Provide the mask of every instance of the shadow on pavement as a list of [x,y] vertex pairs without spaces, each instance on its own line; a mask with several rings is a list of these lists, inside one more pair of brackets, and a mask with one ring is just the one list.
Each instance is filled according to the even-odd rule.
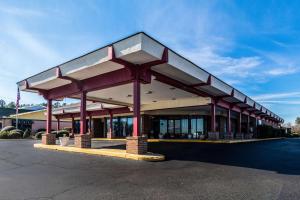
[[[265,141],[249,143],[231,144],[218,144],[196,143],[172,143],[168,142],[152,143],[148,143],[148,151],[165,155],[167,161],[173,160],[184,161],[202,162],[249,168],[272,171],[283,174],[296,175],[300,175],[300,139],[282,139],[284,140]],[[100,148],[126,149],[126,145],[123,143],[107,144],[101,146]]]
[[226,165],[250,168],[272,171],[283,174],[296,175],[300,175],[300,139],[283,139],[285,140],[265,141],[252,143],[234,144],[215,144],[193,143],[149,143],[149,152],[158,153],[165,155],[167,160],[175,160],[190,161],[203,162]]

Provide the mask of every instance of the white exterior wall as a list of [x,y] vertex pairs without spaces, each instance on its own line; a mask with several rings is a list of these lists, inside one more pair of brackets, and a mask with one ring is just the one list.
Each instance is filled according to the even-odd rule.
[[[39,129],[46,128],[46,121],[38,120],[34,121],[33,120],[32,128],[32,132],[34,132],[38,130]],[[60,129],[67,128],[71,128],[72,124],[71,122],[60,121]],[[55,130],[56,130],[57,126],[57,121],[52,121],[52,129]]]

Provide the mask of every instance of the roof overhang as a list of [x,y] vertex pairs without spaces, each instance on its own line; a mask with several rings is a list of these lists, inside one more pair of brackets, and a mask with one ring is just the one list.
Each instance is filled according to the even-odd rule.
[[74,98],[78,98],[81,91],[87,91],[87,99],[93,101],[98,101],[103,103],[112,104],[119,106],[128,107],[132,106],[132,85],[133,75],[132,70],[136,70],[143,71],[141,79],[142,83],[141,104],[149,106],[158,102],[164,102],[173,100],[196,99],[200,97],[206,98],[219,99],[230,104],[252,113],[257,114],[265,114],[272,118],[281,122],[283,120],[269,112],[262,106],[245,95],[180,55],[176,53],[143,32],[140,32],[111,44],[52,68],[30,77],[18,83],[19,88],[23,91],[38,92],[46,98],[55,99],[60,99],[65,97]]

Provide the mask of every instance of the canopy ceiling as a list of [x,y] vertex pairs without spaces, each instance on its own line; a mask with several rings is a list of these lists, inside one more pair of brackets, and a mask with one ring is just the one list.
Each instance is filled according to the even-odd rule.
[[[139,67],[146,63],[153,63],[150,69],[151,73],[151,82],[146,84],[142,84],[141,101],[141,105],[149,105],[169,101],[198,99],[199,96],[204,97],[216,98],[244,109],[257,114],[263,115],[283,123],[283,119],[273,113],[233,87],[227,84],[198,66],[163,45],[143,32],[140,32],[133,35],[62,64],[42,72],[18,82],[19,88],[23,91],[37,92],[54,91],[58,89],[62,90],[69,85],[73,83],[78,83],[87,82],[93,78],[101,75],[105,75],[119,70],[120,74],[118,76],[122,77],[125,66],[120,62],[115,62],[113,58],[119,59],[127,63],[132,63],[135,67]],[[86,99],[95,100],[106,103],[125,106],[130,106],[132,103],[132,83],[129,83],[88,91]],[[67,97],[78,98],[79,94],[74,92]],[[154,62],[163,60],[167,54],[165,62]],[[207,104],[211,101],[205,101]]]

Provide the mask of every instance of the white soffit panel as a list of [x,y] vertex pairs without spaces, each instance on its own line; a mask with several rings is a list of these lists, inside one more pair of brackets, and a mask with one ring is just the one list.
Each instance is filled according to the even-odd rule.
[[233,97],[240,101],[240,102],[244,103],[246,96],[240,92],[238,90],[234,89]]
[[253,107],[255,102],[250,98],[248,97],[247,96],[246,101],[247,105],[251,106],[252,107]]
[[223,82],[216,78],[212,76],[211,79],[211,86],[225,93],[226,94],[230,95],[233,89],[233,88]]
[[178,55],[170,50],[168,50],[168,64],[189,75],[199,80],[199,82],[206,82],[208,79],[209,75],[208,73],[192,63]]
[[71,81],[57,78],[55,79],[49,80],[46,82],[39,84],[38,84],[33,87],[37,88],[47,90],[55,88],[61,86],[71,83]]
[[214,96],[219,96],[228,95],[230,94],[226,93],[225,92],[218,89],[214,87],[210,86],[200,86],[202,87],[198,87],[196,88],[207,93]]
[[256,103],[255,104],[255,108],[260,111],[260,110],[262,107],[260,104]]
[[157,60],[160,60],[162,56],[164,48],[164,46],[160,44],[146,35],[142,33],[140,33],[136,35],[123,40],[118,42],[113,45],[116,57],[119,58],[123,59],[129,62],[137,64],[141,64]]
[[55,79],[57,78],[56,72],[56,68],[52,68],[46,71],[44,71],[34,76],[30,77],[27,80],[29,88],[30,87],[37,87],[39,85]]
[[97,75],[102,74],[122,68],[123,68],[123,66],[112,62],[109,62],[110,59],[109,54],[109,47],[105,47],[105,48],[100,49],[73,60],[72,60],[59,66],[62,74],[62,76],[66,76],[81,80],[92,77]]
[[152,67],[152,70],[159,73],[176,80],[188,85],[197,84],[197,83],[201,83],[201,81],[193,76],[190,75],[168,64],[161,64]]

